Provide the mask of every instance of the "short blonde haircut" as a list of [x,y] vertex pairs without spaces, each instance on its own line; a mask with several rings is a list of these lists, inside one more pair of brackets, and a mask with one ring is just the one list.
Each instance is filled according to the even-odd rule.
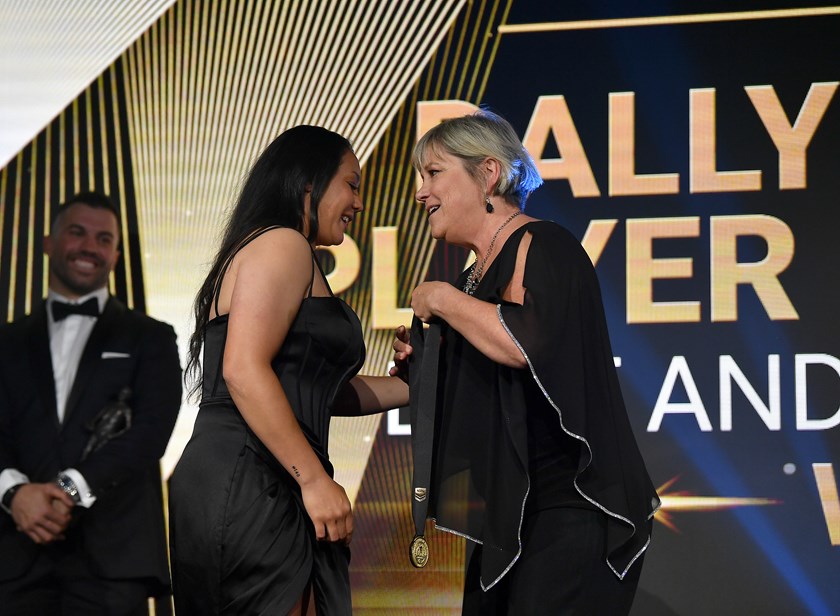
[[492,194],[501,196],[523,210],[527,197],[543,183],[535,164],[510,124],[502,117],[487,110],[479,110],[473,114],[445,120],[424,134],[413,149],[412,165],[420,171],[429,152],[444,152],[461,159],[469,175],[479,183],[484,181],[481,165],[487,157],[498,161],[501,167],[501,174]]

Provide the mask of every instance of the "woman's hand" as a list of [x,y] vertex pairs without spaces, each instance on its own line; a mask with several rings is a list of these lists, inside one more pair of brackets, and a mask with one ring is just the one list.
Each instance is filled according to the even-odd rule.
[[334,542],[342,541],[346,544],[350,543],[353,530],[353,518],[350,502],[343,487],[325,474],[314,481],[301,486],[304,508],[314,524],[316,539]]
[[393,357],[394,365],[389,371],[389,375],[393,377],[397,377],[407,383],[408,381],[408,357],[412,354],[413,349],[409,343],[410,339],[410,332],[406,327],[401,325],[395,331],[395,336],[393,344],[394,355]]
[[444,282],[423,282],[412,293],[411,307],[418,318],[426,324],[435,316],[439,316],[441,305],[445,300],[448,293],[454,292],[458,292],[456,288],[449,284]]

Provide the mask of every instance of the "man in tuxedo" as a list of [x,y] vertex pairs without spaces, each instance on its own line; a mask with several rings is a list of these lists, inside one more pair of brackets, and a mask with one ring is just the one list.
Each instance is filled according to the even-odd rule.
[[[108,278],[119,256],[119,213],[105,195],[82,192],[59,207],[44,247],[49,260],[49,292],[45,302],[26,317],[0,327],[0,492],[4,512],[0,512],[0,614],[148,614],[147,597],[168,594],[169,580],[159,461],[171,434],[181,403],[181,371],[173,328],[130,309],[108,293]],[[102,423],[109,415],[115,419],[113,427]]]

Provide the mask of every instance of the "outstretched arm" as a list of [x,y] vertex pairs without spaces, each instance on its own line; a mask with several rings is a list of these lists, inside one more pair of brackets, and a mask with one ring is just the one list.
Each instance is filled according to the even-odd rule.
[[400,379],[389,376],[364,376],[360,375],[353,378],[339,393],[332,410],[333,416],[356,416],[367,415],[401,407],[407,405],[409,400],[408,385]]

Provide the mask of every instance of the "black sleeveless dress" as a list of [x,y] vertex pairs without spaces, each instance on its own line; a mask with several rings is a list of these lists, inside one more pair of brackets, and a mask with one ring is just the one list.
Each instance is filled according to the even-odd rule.
[[[349,550],[345,545],[317,541],[297,484],[247,426],[229,395],[221,374],[228,320],[224,314],[207,323],[204,348],[202,400],[192,436],[170,480],[170,541],[175,605],[178,616],[221,614],[288,614],[311,581],[318,614],[350,614]],[[330,476],[334,473],[327,454],[330,410],[338,391],[354,376],[364,362],[365,350],[360,322],[354,312],[338,297],[314,297],[305,298],[281,348],[271,363],[303,431]]]

